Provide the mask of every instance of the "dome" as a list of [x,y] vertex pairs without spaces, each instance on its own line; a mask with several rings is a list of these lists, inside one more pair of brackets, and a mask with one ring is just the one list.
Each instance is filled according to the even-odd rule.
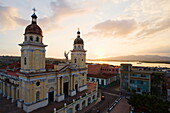
[[25,30],[25,34],[35,34],[43,36],[42,35],[42,31],[40,27],[36,24],[31,23],[33,24],[28,25]]
[[42,31],[40,27],[38,26],[36,20],[37,22],[36,18],[37,20],[37,17],[34,11],[34,14],[30,17],[32,17],[32,23],[26,27],[25,32],[25,34],[35,34],[43,36],[42,35]]
[[80,32],[78,27],[77,37],[74,41],[74,44],[84,44],[84,42],[82,38],[80,38]]
[[74,40],[74,44],[84,44],[84,42],[82,38],[78,37]]

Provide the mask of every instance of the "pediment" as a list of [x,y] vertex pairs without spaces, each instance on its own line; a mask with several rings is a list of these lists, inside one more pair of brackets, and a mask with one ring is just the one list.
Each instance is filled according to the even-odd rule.
[[61,70],[60,68],[59,72],[69,72],[73,70],[68,66],[70,65],[68,65],[64,66]]

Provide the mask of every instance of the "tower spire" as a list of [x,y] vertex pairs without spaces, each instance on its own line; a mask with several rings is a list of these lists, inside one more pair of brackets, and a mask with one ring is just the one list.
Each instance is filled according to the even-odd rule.
[[34,13],[33,14],[31,17],[32,17],[32,24],[36,24],[36,20],[37,18],[36,13],[35,15],[36,9],[34,8],[32,9]]
[[77,38],[80,38],[80,32],[78,27]]
[[35,8],[31,9],[34,11],[35,14],[36,10]]

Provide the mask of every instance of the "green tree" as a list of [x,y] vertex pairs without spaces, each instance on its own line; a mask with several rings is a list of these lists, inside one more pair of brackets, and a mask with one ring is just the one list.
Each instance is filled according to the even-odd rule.
[[168,108],[169,110],[170,105],[170,102],[166,101],[165,101],[161,98],[154,95],[146,95],[134,94],[132,95],[131,96],[129,100],[128,98],[128,103],[132,105],[134,107],[135,111],[135,112],[139,112],[139,113],[143,112],[148,113],[169,113]]
[[162,84],[164,83],[164,79],[165,75],[164,73],[153,73],[151,76],[151,94],[154,95],[160,96],[162,91]]

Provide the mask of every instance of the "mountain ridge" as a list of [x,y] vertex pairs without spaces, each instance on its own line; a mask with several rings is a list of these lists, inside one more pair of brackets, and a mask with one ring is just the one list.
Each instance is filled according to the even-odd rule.
[[114,57],[110,57],[98,59],[88,59],[91,60],[101,60],[105,61],[103,60],[107,61],[105,60],[111,61],[115,61],[113,60],[118,61],[118,60],[121,61],[161,61],[165,62],[166,61],[170,62],[170,57],[165,56],[153,55],[129,55],[127,56],[122,56]]

